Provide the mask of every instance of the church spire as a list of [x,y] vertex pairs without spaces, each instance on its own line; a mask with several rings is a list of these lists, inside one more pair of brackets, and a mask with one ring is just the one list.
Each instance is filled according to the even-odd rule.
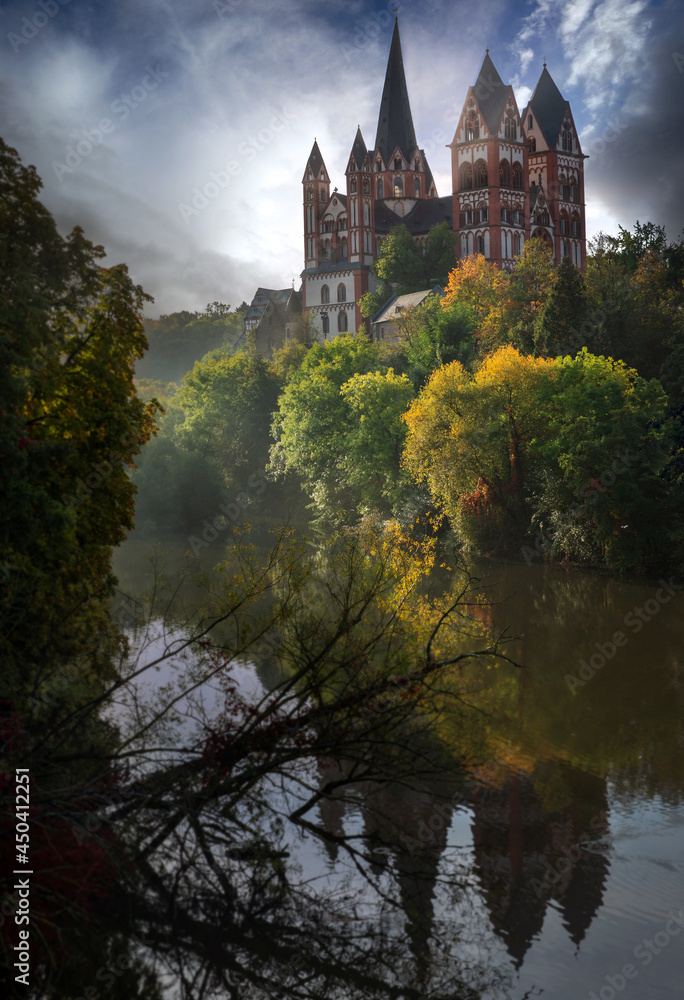
[[535,115],[540,129],[550,149],[555,147],[567,109],[567,102],[563,97],[545,65],[529,102],[529,109]]
[[382,97],[375,146],[386,163],[398,146],[407,161],[417,148],[417,144],[412,119],[404,70],[398,24],[396,19],[388,62]]

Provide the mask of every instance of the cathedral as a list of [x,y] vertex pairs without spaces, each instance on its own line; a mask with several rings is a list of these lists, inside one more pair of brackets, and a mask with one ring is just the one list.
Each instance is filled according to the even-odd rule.
[[357,303],[363,294],[377,286],[369,267],[381,252],[382,239],[399,223],[407,226],[418,246],[425,242],[431,226],[446,221],[457,237],[456,257],[479,253],[502,269],[511,269],[527,238],[539,237],[549,245],[557,262],[566,255],[583,271],[586,265],[583,155],[569,103],[563,98],[545,65],[527,107],[520,114],[512,87],[502,82],[487,49],[476,83],[469,88],[451,144],[452,194],[439,198],[424,151],[418,147],[411,114],[398,27],[395,21],[374,146],[368,150],[359,127],[346,166],[346,194],[334,188],[318,145],[315,141],[303,175],[305,265],[302,274],[302,308],[308,312],[317,339],[328,339],[345,332],[355,333],[365,326]]

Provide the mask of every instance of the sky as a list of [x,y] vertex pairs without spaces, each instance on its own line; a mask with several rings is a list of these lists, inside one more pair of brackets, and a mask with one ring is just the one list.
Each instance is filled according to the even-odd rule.
[[145,310],[149,317],[182,309],[201,310],[212,300],[237,305],[252,298],[257,287],[299,287],[303,260],[302,174],[316,137],[333,184],[344,190],[344,170],[358,125],[372,148],[396,9],[417,141],[427,152],[440,197],[451,193],[449,149],[468,86],[474,83],[487,47],[503,81],[513,85],[521,113],[544,64],[572,108],[584,152],[588,236],[648,221],[665,226],[672,241],[684,230],[684,4],[679,0],[489,0],[392,0],[388,3],[356,0],[30,0],[6,0],[0,7],[0,135],[36,168],[45,185],[41,196],[64,235],[79,224],[89,239],[106,247],[108,264],[126,262],[133,277],[156,301]]

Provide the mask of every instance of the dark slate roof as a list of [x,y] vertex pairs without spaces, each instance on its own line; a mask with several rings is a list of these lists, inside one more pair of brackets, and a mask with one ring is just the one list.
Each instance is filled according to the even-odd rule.
[[490,135],[495,135],[498,131],[510,87],[503,83],[487,51],[480,72],[473,90],[473,94],[484,119]]
[[398,25],[396,20],[390,51],[382,97],[375,144],[375,149],[379,150],[386,164],[398,146],[407,161],[416,149],[417,145],[410,107],[403,64]]
[[418,202],[407,216],[402,220],[412,234],[426,233],[431,227],[445,221],[453,228],[453,200],[451,196],[441,198],[423,199]]
[[562,96],[550,74],[545,66],[529,102],[528,110],[532,112],[550,148],[555,148],[567,108],[567,102]]
[[313,173],[314,178],[318,178],[322,166],[324,166],[324,162],[316,140],[315,139],[305,170],[303,180],[306,180],[307,173],[310,166]]
[[451,195],[443,198],[422,199],[417,202],[409,213],[404,217],[399,216],[390,209],[385,201],[375,201],[375,228],[378,233],[387,233],[396,225],[404,224],[413,235],[427,233],[432,226],[445,221],[452,227],[452,221],[453,201]]
[[351,159],[353,159],[358,169],[362,170],[363,162],[367,152],[367,148],[361,132],[360,127],[358,127],[351,153]]

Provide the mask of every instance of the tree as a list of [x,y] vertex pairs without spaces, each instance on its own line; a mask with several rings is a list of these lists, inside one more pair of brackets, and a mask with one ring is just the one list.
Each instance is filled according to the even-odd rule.
[[281,395],[273,427],[277,442],[272,450],[271,467],[280,474],[290,471],[300,476],[305,490],[319,514],[335,521],[352,518],[368,506],[387,511],[396,500],[401,479],[398,460],[404,433],[399,417],[412,393],[410,380],[384,367],[380,360],[380,346],[363,338],[339,337],[310,349],[299,369]]
[[522,253],[514,258],[515,264],[509,287],[509,297],[503,307],[502,324],[509,342],[523,353],[535,353],[535,333],[539,318],[550,293],[556,276],[556,269],[553,262],[551,249],[539,237],[525,242]]
[[459,360],[468,368],[475,360],[475,347],[474,340],[477,327],[477,320],[473,310],[468,306],[455,301],[448,309],[443,308],[441,300],[438,296],[430,296],[417,307],[400,314],[397,319],[397,326],[401,335],[401,346],[408,362],[408,370],[416,388],[421,386],[435,369],[454,360]]
[[456,304],[470,308],[477,319],[477,343],[480,354],[484,355],[488,350],[500,345],[505,335],[501,323],[501,310],[507,296],[509,280],[509,275],[498,268],[479,254],[460,259],[450,274],[445,296],[442,301],[442,308],[449,312]]
[[455,265],[456,237],[446,221],[430,228],[426,241],[423,268],[425,283],[423,287],[433,287],[437,284],[446,289],[449,276]]
[[546,301],[539,314],[535,343],[536,353],[546,356],[553,356],[572,351],[571,345],[574,333],[578,328],[582,328],[588,317],[588,305],[585,284],[582,274],[574,265],[568,255],[561,260]]
[[[118,630],[109,622],[108,607],[112,593],[111,552],[133,526],[134,488],[126,471],[153,432],[157,401],[144,402],[136,396],[133,378],[134,365],[147,347],[140,316],[145,294],[130,281],[125,265],[104,269],[98,264],[105,251],[89,243],[77,227],[65,240],[37,196],[41,183],[32,167],[23,167],[15,150],[0,142],[0,208],[2,233],[0,283],[0,481],[2,492],[0,601],[3,611],[0,651],[16,711],[49,717],[56,707],[41,695],[42,688],[70,660],[78,661],[87,635],[96,643],[82,669],[82,695],[97,689],[102,678],[111,677],[111,656],[118,646]],[[78,684],[70,694],[80,697]]]
[[232,356],[220,349],[207,355],[186,376],[177,397],[185,418],[177,430],[179,438],[185,447],[217,462],[227,484],[233,487],[243,487],[250,476],[262,472],[267,463],[270,444],[270,425],[282,383],[270,363],[261,356],[242,353]]
[[526,512],[526,480],[537,437],[544,424],[537,391],[548,367],[548,362],[522,355],[510,346],[489,354],[476,374],[470,375],[458,361],[437,370],[411,406],[405,418],[409,429],[404,458],[407,468],[417,481],[426,483],[435,501],[442,504],[446,513],[466,538],[478,537],[480,543],[494,544],[503,549],[515,544],[526,529],[529,517]]

